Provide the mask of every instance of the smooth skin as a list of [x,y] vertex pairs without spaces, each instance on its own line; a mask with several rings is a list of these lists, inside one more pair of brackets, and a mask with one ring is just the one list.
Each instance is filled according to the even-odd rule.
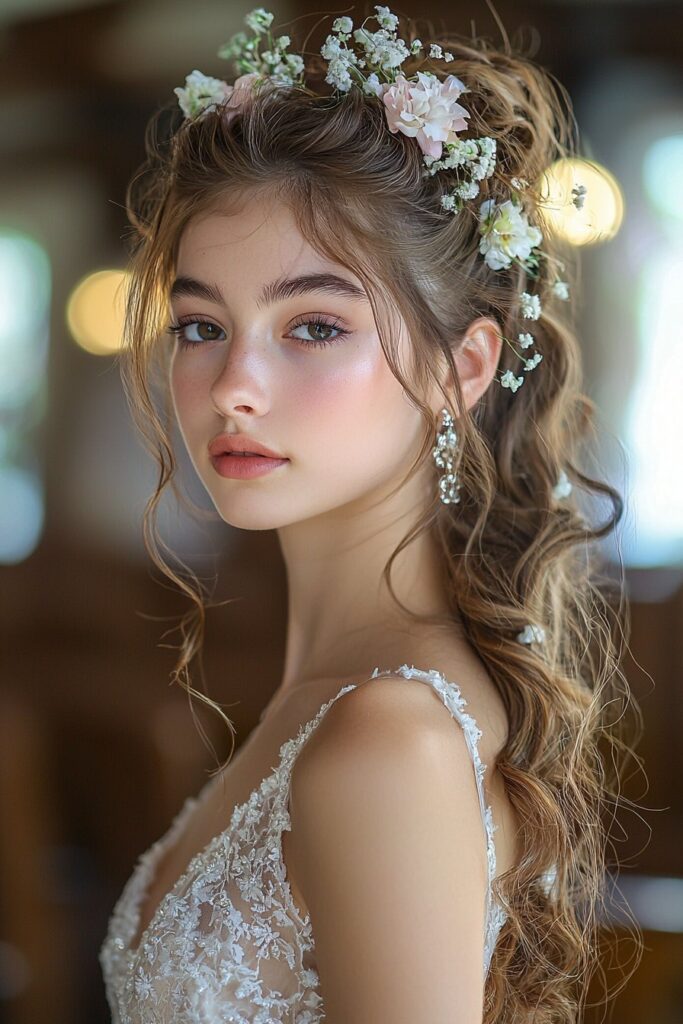
[[326,1017],[333,1024],[481,1024],[483,1011],[483,963],[487,868],[485,831],[478,799],[473,766],[462,729],[430,686],[397,675],[366,681],[334,702],[301,752],[293,768],[290,798],[291,833],[286,833],[288,862],[310,913]]
[[[275,708],[318,681],[369,675],[373,666],[414,660],[415,627],[398,613],[380,578],[386,561],[438,484],[433,463],[392,496],[388,496],[419,451],[423,421],[386,364],[368,298],[314,291],[260,304],[259,293],[278,278],[331,272],[362,288],[361,281],[332,259],[321,256],[300,234],[291,211],[279,201],[260,198],[200,216],[185,227],[175,273],[218,287],[222,301],[181,295],[170,304],[173,323],[194,319],[183,336],[200,344],[182,349],[174,338],[169,380],[177,421],[194,467],[223,521],[244,530],[276,529],[288,576],[288,621],[283,676],[270,704]],[[361,684],[330,708],[296,764],[291,791],[292,823],[287,857],[312,917],[327,1024],[476,1024],[481,1021],[484,902],[486,887],[485,841],[471,759],[462,732],[431,688],[396,676]],[[417,614],[446,612],[435,542],[423,535],[396,558],[392,582],[400,599]],[[471,323],[455,356],[465,407],[470,408],[493,381],[502,343],[497,323],[481,317]],[[290,461],[257,480],[234,480],[216,474],[206,446],[221,431],[248,434]],[[410,365],[409,339],[402,322],[400,349],[402,365]],[[429,398],[436,418],[444,403],[437,389]],[[462,638],[463,662],[474,657]],[[330,345],[311,344],[328,337]]]

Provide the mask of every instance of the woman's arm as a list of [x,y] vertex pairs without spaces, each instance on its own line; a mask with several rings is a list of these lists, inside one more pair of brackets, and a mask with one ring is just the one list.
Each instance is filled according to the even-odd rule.
[[347,693],[329,711],[295,762],[290,796],[292,831],[288,841],[290,867],[306,902],[311,917],[326,1024],[481,1024],[483,1009],[483,957],[487,876],[486,839],[472,762],[461,727],[431,691],[399,677],[383,677]]

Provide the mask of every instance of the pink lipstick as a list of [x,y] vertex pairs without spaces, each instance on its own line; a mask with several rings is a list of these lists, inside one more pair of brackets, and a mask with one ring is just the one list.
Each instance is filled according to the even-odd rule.
[[219,455],[211,456],[212,463],[217,473],[225,478],[244,479],[250,479],[265,475],[274,469],[287,463],[289,459],[277,458],[271,458],[259,455],[241,455],[233,453],[224,453]]

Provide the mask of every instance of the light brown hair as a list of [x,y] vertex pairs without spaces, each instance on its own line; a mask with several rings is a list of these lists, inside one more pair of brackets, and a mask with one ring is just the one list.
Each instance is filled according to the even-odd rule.
[[[181,233],[192,217],[265,192],[289,204],[309,244],[355,273],[367,290],[388,364],[424,418],[424,445],[408,475],[430,455],[438,426],[423,398],[444,360],[458,385],[453,353],[472,319],[490,315],[509,339],[530,328],[520,317],[519,294],[525,290],[538,294],[544,309],[532,332],[544,360],[515,395],[494,381],[470,411],[456,418],[461,503],[445,506],[439,499],[435,469],[433,500],[386,565],[384,575],[393,595],[390,570],[396,554],[420,532],[430,529],[440,542],[454,613],[497,686],[509,718],[509,735],[497,764],[521,824],[521,861],[494,883],[508,915],[493,956],[485,993],[485,1024],[574,1024],[580,1017],[591,975],[599,969],[598,938],[609,846],[605,814],[613,815],[620,796],[620,771],[630,750],[624,739],[626,707],[638,712],[620,666],[628,617],[619,584],[609,590],[597,575],[596,541],[612,531],[623,511],[619,494],[584,466],[593,436],[594,408],[582,389],[580,350],[574,323],[579,275],[573,257],[543,225],[545,254],[563,260],[572,303],[551,294],[555,263],[541,261],[535,281],[518,265],[492,272],[479,253],[478,208],[483,199],[508,200],[513,176],[530,182],[522,198],[530,223],[542,224],[538,183],[549,164],[578,151],[570,98],[554,77],[506,43],[502,49],[482,38],[432,32],[426,36],[456,57],[447,68],[470,88],[463,101],[471,116],[465,137],[491,136],[497,143],[497,169],[457,217],[442,210],[439,199],[454,183],[446,171],[424,177],[422,154],[414,139],[388,132],[382,102],[353,89],[336,101],[323,81],[325,67],[315,54],[307,55],[306,87],[258,92],[248,113],[226,126],[218,110],[184,122],[179,112],[160,111],[149,124],[146,162],[129,186],[127,204],[134,235],[122,371],[133,414],[158,461],[160,481],[145,510],[144,536],[152,559],[190,598],[173,679],[225,717],[219,705],[192,687],[189,668],[201,648],[209,594],[193,573],[168,565],[154,519],[161,494],[173,481],[176,466],[170,434],[170,404],[155,401],[155,385],[164,387],[169,350],[161,340]],[[412,345],[410,367],[397,365],[394,310],[404,319]],[[545,626],[546,642],[529,647],[515,638],[529,622]],[[408,76],[417,68],[444,75],[442,62],[411,57],[401,67]],[[552,491],[563,469],[574,485],[572,496],[558,501]],[[408,42],[420,37],[415,20],[402,18],[398,34]],[[519,372],[518,358],[503,344],[499,369]],[[457,413],[444,391],[444,406]]]

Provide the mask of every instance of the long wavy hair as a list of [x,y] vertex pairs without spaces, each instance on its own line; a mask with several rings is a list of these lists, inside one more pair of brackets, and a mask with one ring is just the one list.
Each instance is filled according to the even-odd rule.
[[[233,728],[219,704],[192,686],[190,668],[196,657],[204,690],[201,650],[210,595],[192,570],[175,558],[158,533],[156,515],[162,494],[176,474],[167,383],[170,345],[163,339],[180,236],[193,216],[266,193],[288,204],[309,244],[353,272],[366,287],[388,364],[424,420],[424,443],[406,479],[430,456],[438,426],[424,398],[445,360],[455,381],[456,406],[441,388],[458,430],[459,505],[440,502],[436,477],[432,501],[389,559],[382,574],[394,598],[390,569],[399,552],[425,530],[438,537],[453,615],[487,668],[508,712],[509,734],[496,763],[520,822],[521,860],[494,883],[508,915],[495,949],[485,989],[484,1024],[572,1024],[579,1019],[593,972],[600,971],[599,929],[610,843],[608,821],[620,799],[623,763],[633,752],[624,738],[628,705],[639,737],[641,717],[620,666],[629,625],[623,585],[600,578],[598,542],[612,531],[623,512],[620,495],[588,470],[596,419],[593,404],[583,392],[580,350],[574,325],[578,277],[576,261],[544,223],[540,180],[553,160],[577,154],[577,131],[569,97],[559,81],[505,41],[500,49],[484,38],[439,33],[426,21],[430,39],[455,55],[450,68],[467,84],[468,137],[491,136],[497,141],[497,166],[493,176],[480,182],[481,195],[456,216],[444,212],[439,199],[454,183],[446,171],[427,177],[416,140],[388,132],[382,102],[355,89],[336,100],[324,82],[325,64],[306,50],[306,87],[258,91],[249,110],[226,124],[218,109],[184,122],[176,107],[157,110],[146,130],[146,160],[129,184],[126,198],[132,238],[122,371],[133,416],[159,465],[158,484],[145,509],[143,534],[152,561],[192,602],[179,624],[181,636],[172,679],[212,708]],[[453,354],[472,319],[491,316],[509,339],[524,329],[518,298],[523,289],[539,294],[543,311],[534,325],[535,343],[544,360],[516,395],[493,382],[471,410],[463,413]],[[529,183],[522,200],[529,222],[542,227],[546,254],[533,281],[518,264],[493,272],[480,255],[477,210],[483,199],[507,200],[513,176]],[[574,302],[563,302],[552,293],[552,259],[561,258]],[[395,311],[404,319],[411,342],[411,366],[398,365]],[[543,624],[547,637],[543,645],[522,645],[515,638],[527,623]],[[411,56],[401,67],[408,76],[418,67],[443,75],[443,64]],[[572,495],[558,500],[552,493],[563,469],[573,484]],[[418,37],[416,20],[401,17],[400,35],[408,42]],[[517,370],[517,356],[503,344],[499,368]]]

